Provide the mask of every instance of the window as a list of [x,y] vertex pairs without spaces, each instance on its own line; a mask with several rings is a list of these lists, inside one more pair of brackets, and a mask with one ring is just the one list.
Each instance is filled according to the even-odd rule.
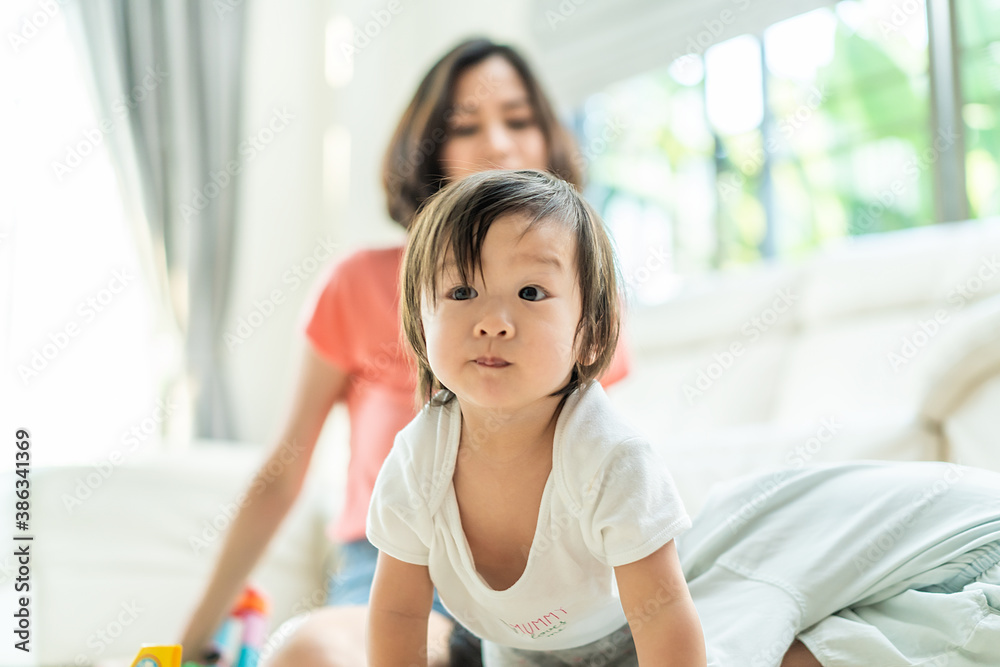
[[[0,335],[6,355],[2,402],[10,430],[23,427],[32,433],[32,465],[105,462],[117,450],[123,461],[158,442],[166,411],[157,402],[162,388],[150,379],[164,377],[169,346],[157,334],[151,296],[122,210],[107,145],[109,134],[102,132],[83,82],[82,64],[69,38],[63,16],[55,5],[47,11],[36,3],[4,6],[2,23],[23,39],[8,43],[12,56],[2,59],[14,85],[0,107],[0,124],[12,131],[13,150],[6,155],[4,181],[11,184],[13,217],[0,221],[0,284],[4,284]],[[1,466],[12,468],[13,457],[6,457]],[[114,117],[111,131],[125,119]]]
[[1000,3],[996,0],[959,0],[957,5],[959,41],[958,49],[962,83],[962,114],[965,127],[967,190],[971,215],[976,218],[1000,214],[1000,98],[1000,21],[996,20],[1000,12]]
[[[687,55],[658,70],[615,84],[586,100],[577,114],[577,125],[590,176],[589,194],[616,236],[626,279],[640,302],[661,302],[676,290],[685,274],[804,256],[829,240],[930,224],[935,220],[934,176],[937,146],[931,128],[928,28],[924,4],[847,0],[773,24],[759,35],[741,35],[708,48],[703,56]],[[966,131],[968,194],[975,218],[1000,210],[1000,130],[996,125],[1000,98],[1000,25],[992,19],[1000,8],[1000,0],[965,0],[958,4]],[[652,251],[668,254],[664,272],[644,271]]]

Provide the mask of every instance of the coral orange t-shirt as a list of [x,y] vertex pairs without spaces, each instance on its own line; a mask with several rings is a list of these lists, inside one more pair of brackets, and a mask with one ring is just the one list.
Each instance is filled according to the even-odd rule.
[[[366,516],[377,475],[393,444],[396,434],[416,416],[416,370],[401,335],[399,299],[399,275],[404,246],[363,250],[350,254],[334,268],[320,294],[305,329],[308,340],[320,356],[351,376],[346,398],[350,427],[346,498],[341,515],[331,528],[330,537],[343,543],[365,537]],[[628,356],[625,346],[620,343],[611,367],[600,381],[606,387],[624,377],[628,371]]]

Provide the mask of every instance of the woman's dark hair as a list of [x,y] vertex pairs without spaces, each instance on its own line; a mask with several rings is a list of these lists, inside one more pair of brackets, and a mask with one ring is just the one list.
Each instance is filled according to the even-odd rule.
[[518,73],[527,91],[531,105],[546,142],[549,171],[578,188],[582,187],[581,161],[573,138],[557,119],[550,102],[527,63],[512,47],[478,37],[460,43],[438,61],[424,77],[402,117],[391,140],[383,162],[383,180],[389,215],[406,229],[422,203],[446,184],[446,178],[440,162],[441,151],[449,136],[448,121],[455,103],[454,96],[457,79],[464,71],[495,55],[505,58]]

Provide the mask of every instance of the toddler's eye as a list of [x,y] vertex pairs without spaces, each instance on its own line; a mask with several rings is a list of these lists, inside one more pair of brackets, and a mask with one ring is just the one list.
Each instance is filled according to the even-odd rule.
[[450,294],[450,298],[454,300],[467,300],[475,297],[477,294],[474,288],[467,286],[461,286],[453,289]]
[[540,301],[548,296],[541,289],[535,286],[523,287],[519,292],[519,297],[526,300],[533,301]]

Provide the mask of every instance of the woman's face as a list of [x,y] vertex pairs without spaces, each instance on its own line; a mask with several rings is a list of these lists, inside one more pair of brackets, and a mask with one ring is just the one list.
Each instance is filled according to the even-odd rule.
[[494,55],[460,73],[456,82],[454,104],[446,119],[448,135],[439,158],[447,180],[451,182],[473,173],[490,169],[529,169],[546,170],[548,166],[548,152],[544,135],[524,84],[515,68],[502,56]]

